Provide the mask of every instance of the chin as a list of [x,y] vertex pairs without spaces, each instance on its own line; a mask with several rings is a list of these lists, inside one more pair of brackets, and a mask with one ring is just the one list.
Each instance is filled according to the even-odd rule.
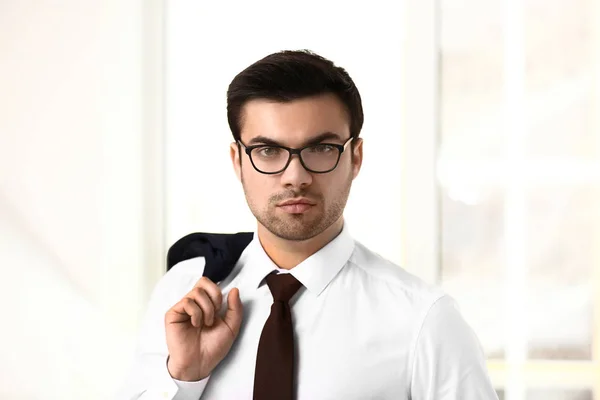
[[321,225],[322,217],[312,217],[309,219],[307,215],[301,214],[286,214],[285,218],[271,218],[266,223],[260,222],[269,232],[278,237],[286,240],[301,241],[308,240],[318,235],[328,227]]
[[316,236],[322,231],[318,230],[311,230],[307,229],[302,231],[279,230],[271,231],[271,233],[280,238],[285,240],[292,241],[305,241],[311,239]]

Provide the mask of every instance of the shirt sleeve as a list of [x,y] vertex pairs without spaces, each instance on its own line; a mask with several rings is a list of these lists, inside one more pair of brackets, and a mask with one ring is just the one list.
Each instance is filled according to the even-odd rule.
[[499,400],[488,375],[484,353],[479,341],[474,332],[461,315],[454,300],[446,295],[438,299],[429,310],[425,318],[415,343],[411,384],[411,400]]
[[178,268],[172,268],[157,284],[150,298],[146,312],[140,329],[135,352],[130,370],[119,389],[115,400],[199,400],[210,378],[210,376],[198,382],[184,382],[172,378],[167,368],[168,350],[166,343],[164,320],[165,313],[191,289],[196,281],[194,277],[181,276],[178,272]]

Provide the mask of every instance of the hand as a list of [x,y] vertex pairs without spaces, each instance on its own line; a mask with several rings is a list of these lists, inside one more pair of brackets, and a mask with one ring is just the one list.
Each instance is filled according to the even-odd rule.
[[243,311],[238,289],[234,288],[229,292],[227,300],[227,309],[222,318],[219,314],[222,302],[222,293],[219,287],[208,278],[202,277],[196,284],[192,290],[168,311],[165,316],[165,324],[167,345],[169,353],[168,364],[168,371],[174,379],[185,381],[199,381],[209,376],[212,371],[228,353],[239,333]]

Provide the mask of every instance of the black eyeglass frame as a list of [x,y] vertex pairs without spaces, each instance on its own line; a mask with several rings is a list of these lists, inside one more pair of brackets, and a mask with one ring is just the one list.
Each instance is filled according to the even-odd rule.
[[[240,140],[237,140],[239,144],[244,147],[245,152],[248,156],[255,170],[263,174],[271,175],[278,174],[286,170],[291,162],[293,155],[297,155],[303,167],[308,171],[312,173],[322,174],[331,172],[337,168],[342,155],[348,144],[355,138],[351,137],[343,144],[327,143],[325,142],[307,145],[301,148],[292,148],[280,145],[262,144],[247,146]],[[338,150],[338,156],[335,164],[331,169],[324,171],[316,171],[307,167],[301,155],[302,151],[309,148],[323,145],[332,146]],[[254,149],[263,147],[278,148],[286,150],[288,153],[288,159],[284,167],[277,171],[273,172],[265,172],[259,169],[254,163],[251,153]]]

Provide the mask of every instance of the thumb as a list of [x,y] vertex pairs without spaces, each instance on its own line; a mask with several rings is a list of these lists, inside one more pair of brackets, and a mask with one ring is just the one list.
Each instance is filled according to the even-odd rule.
[[243,313],[243,308],[241,300],[239,294],[239,289],[233,288],[229,293],[227,299],[227,309],[225,314],[223,320],[229,328],[236,338],[240,329]]

